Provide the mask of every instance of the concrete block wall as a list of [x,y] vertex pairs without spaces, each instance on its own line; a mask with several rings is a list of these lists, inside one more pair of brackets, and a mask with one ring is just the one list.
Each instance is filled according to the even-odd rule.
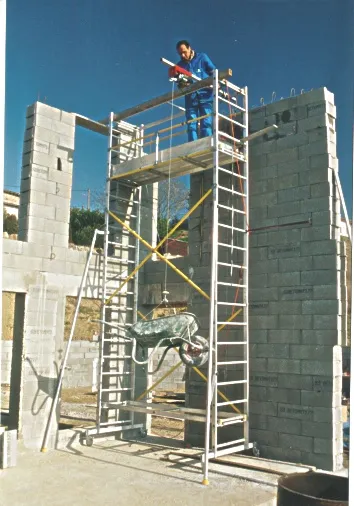
[[63,388],[72,388],[83,387],[92,388],[93,376],[94,369],[93,364],[95,359],[98,359],[99,355],[99,346],[98,342],[79,340],[81,341],[73,341],[70,348],[67,365],[63,381]]
[[259,443],[262,457],[301,462],[329,470],[338,470],[342,465],[341,396],[341,353],[343,313],[345,303],[341,282],[343,267],[343,254],[340,244],[340,220],[339,197],[334,182],[333,171],[337,171],[335,120],[336,114],[333,95],[324,88],[250,111],[250,130],[254,131],[274,122],[279,126],[277,131],[254,142],[250,148],[250,416],[251,438]]
[[18,239],[43,245],[64,247],[68,246],[73,159],[75,130],[75,115],[54,108],[37,101],[34,105],[28,107],[26,115],[26,128],[24,138],[22,164],[21,193],[19,213],[19,228]]

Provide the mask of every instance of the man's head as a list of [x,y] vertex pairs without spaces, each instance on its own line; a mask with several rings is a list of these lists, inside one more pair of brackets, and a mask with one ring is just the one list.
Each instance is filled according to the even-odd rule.
[[188,61],[192,58],[193,52],[192,48],[187,40],[181,40],[176,44],[176,48],[179,55],[180,55],[181,59]]

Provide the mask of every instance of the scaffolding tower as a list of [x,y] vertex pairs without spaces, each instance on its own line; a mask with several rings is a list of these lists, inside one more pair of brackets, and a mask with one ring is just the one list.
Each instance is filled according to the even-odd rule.
[[[171,93],[117,114],[111,113],[109,120],[109,138],[107,172],[104,259],[102,286],[102,319],[96,428],[86,430],[86,438],[92,445],[93,437],[133,429],[144,429],[146,414],[177,418],[205,424],[205,439],[203,463],[204,483],[208,483],[209,459],[252,448],[249,438],[249,340],[248,317],[248,141],[256,136],[265,134],[269,128],[248,136],[248,103],[247,88],[240,88],[230,82],[231,71],[220,72],[215,70],[212,77],[191,85],[188,90],[176,92],[171,98],[179,97],[208,86],[213,88],[213,136],[178,145],[172,145],[171,139],[178,135],[174,129],[188,122],[161,129],[156,133],[147,133],[149,128],[159,126],[166,118],[138,128],[124,121],[134,115],[170,101]],[[151,389],[146,380],[146,369],[132,360],[132,344],[124,341],[125,330],[138,320],[139,270],[146,261],[154,257],[164,262],[184,279],[207,303],[205,314],[209,316],[208,340],[209,344],[209,358],[206,370],[196,372],[207,382],[205,409],[178,408],[163,404],[156,406],[142,400]],[[207,291],[190,279],[158,250],[172,232],[157,245],[142,238],[140,229],[141,217],[153,200],[153,183],[188,174],[206,173],[212,174],[211,185],[174,228],[173,231],[208,199],[212,201],[210,223],[211,242],[210,285]],[[161,141],[167,137],[170,143],[169,148],[161,149]],[[147,356],[139,356],[141,363]]]

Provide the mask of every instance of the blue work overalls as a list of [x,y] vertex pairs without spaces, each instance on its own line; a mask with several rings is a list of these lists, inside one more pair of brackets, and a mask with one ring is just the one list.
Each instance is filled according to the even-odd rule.
[[[212,112],[213,106],[213,88],[204,88],[185,96],[186,118],[188,120],[213,113]],[[186,70],[203,79],[204,79],[212,75],[214,69],[216,68],[208,56],[204,53],[195,53],[191,61],[181,60],[178,65]],[[212,136],[212,127],[213,119],[211,115],[207,118],[200,120],[200,137]],[[187,123],[188,141],[193,141],[198,139],[198,131],[197,133],[198,122]]]

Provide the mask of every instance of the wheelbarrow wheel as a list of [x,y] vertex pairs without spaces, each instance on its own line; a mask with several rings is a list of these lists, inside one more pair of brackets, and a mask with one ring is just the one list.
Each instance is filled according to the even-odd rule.
[[[184,342],[179,349],[179,354],[182,362],[188,366],[193,367],[197,367],[201,366],[206,363],[208,359],[209,349],[209,345],[208,341],[204,337],[194,335],[191,339],[191,343]],[[197,345],[198,347],[193,346],[193,344]],[[199,347],[202,346],[202,349]]]

